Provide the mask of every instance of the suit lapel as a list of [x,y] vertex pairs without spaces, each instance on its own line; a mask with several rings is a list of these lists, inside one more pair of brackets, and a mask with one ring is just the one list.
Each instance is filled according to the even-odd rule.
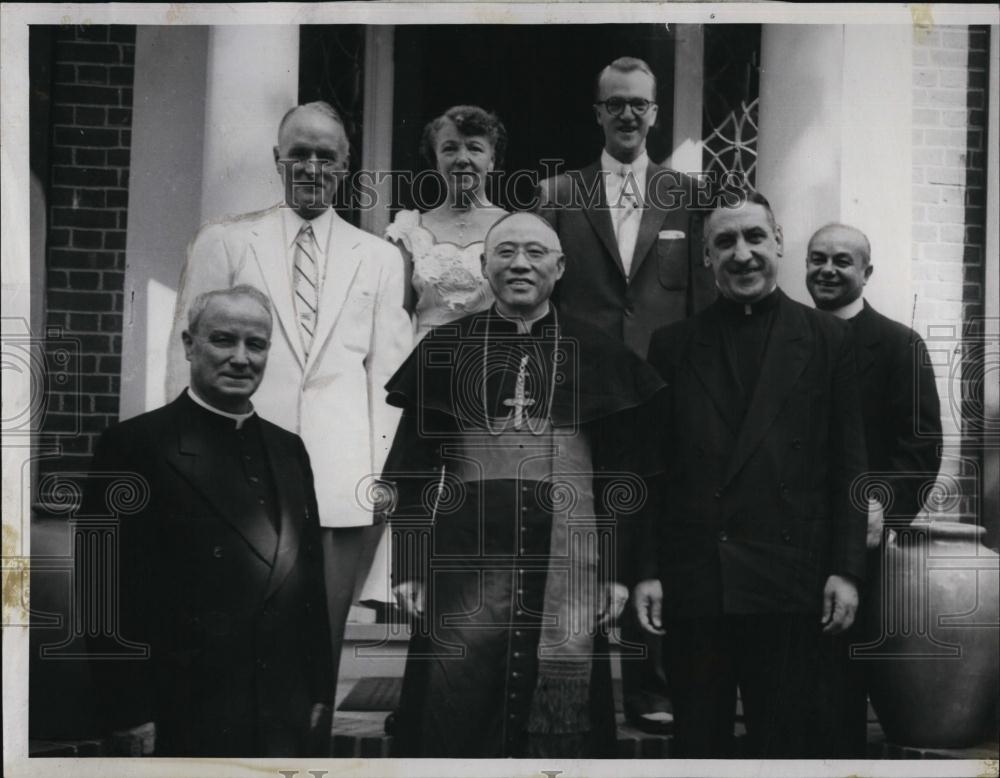
[[657,238],[661,226],[667,215],[666,211],[659,206],[660,198],[652,196],[652,186],[656,185],[657,177],[654,173],[662,168],[650,162],[647,168],[646,177],[646,189],[643,213],[641,219],[634,252],[630,278],[636,277],[641,266]]
[[722,339],[721,325],[717,308],[711,307],[705,314],[692,341],[690,359],[693,371],[702,384],[734,436],[739,433],[740,421],[736,414],[738,406],[731,394],[735,389],[735,385],[729,372],[720,350]]
[[[271,564],[274,557],[277,536],[270,522],[255,520],[233,508],[227,485],[219,476],[228,470],[228,465],[219,449],[218,443],[212,439],[212,433],[187,412],[179,414],[176,446],[167,452],[168,460],[181,476],[213,506],[218,514],[233,527],[246,541],[250,547],[264,562]],[[193,403],[186,395],[176,402]]]
[[615,264],[623,276],[625,276],[624,266],[621,259],[606,198],[605,186],[599,162],[581,170],[581,183],[587,192],[596,191],[597,199],[596,207],[589,206],[584,209],[584,214]]
[[306,363],[306,376],[320,356],[324,345],[338,321],[347,295],[359,269],[364,253],[361,243],[361,236],[357,231],[334,212],[330,223],[329,236],[327,243],[326,268],[317,315],[316,330]]
[[305,366],[305,356],[298,327],[290,269],[287,262],[288,248],[296,236],[286,234],[282,209],[279,205],[270,217],[262,221],[251,229],[252,239],[249,243],[249,250],[253,255],[262,276],[274,309],[277,327],[282,331],[300,365]]
[[306,495],[300,493],[295,487],[303,482],[302,472],[297,466],[300,460],[296,453],[288,450],[272,427],[262,424],[261,429],[277,493],[277,502],[280,515],[280,531],[274,563],[264,597],[268,597],[278,589],[294,566],[300,542],[300,527],[296,517],[305,511]]
[[801,312],[790,303],[780,290],[780,298],[754,393],[749,406],[724,478],[724,484],[728,484],[736,475],[756,448],[772,424],[791,393],[798,390],[797,383],[808,361],[812,339],[808,337],[807,324]]

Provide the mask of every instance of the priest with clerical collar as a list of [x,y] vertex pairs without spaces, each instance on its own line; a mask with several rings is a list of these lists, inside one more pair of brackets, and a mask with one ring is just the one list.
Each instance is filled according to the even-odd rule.
[[[328,753],[334,688],[317,504],[310,462],[301,438],[256,415],[251,399],[265,374],[273,324],[270,300],[254,286],[238,285],[199,294],[192,302],[182,339],[190,370],[189,386],[167,405],[111,427],[100,435],[85,485],[81,516],[114,516],[114,556],[95,555],[98,548],[82,548],[76,562],[94,579],[121,582],[109,592],[114,618],[108,628],[87,633],[95,689],[112,755],[231,758],[322,756]],[[129,492],[128,505],[115,506],[114,493]]]
[[644,468],[651,467],[653,445],[644,445],[640,417],[663,385],[652,370],[622,344],[580,320],[562,314],[549,298],[567,263],[556,234],[544,219],[519,212],[498,220],[484,240],[483,271],[497,299],[493,308],[432,330],[387,385],[389,402],[405,410],[384,474],[393,491],[394,589],[399,604],[416,619],[395,732],[401,756],[447,757],[614,756],[614,714],[606,640],[607,627],[625,605],[626,541],[645,516]]
[[658,418],[665,470],[653,487],[661,506],[654,536],[645,544],[644,579],[635,586],[633,600],[640,623],[653,634],[665,634],[666,658],[673,682],[674,726],[673,755],[688,758],[725,758],[734,756],[734,722],[737,687],[743,704],[747,756],[758,758],[821,758],[845,756],[836,712],[828,702],[843,688],[844,664],[834,659],[855,616],[865,565],[865,517],[851,494],[858,478],[867,470],[853,340],[846,323],[789,299],[777,286],[778,267],[785,246],[768,199],[753,190],[737,203],[719,205],[705,221],[705,262],[715,277],[720,299],[694,316],[655,332],[648,358],[667,384]]

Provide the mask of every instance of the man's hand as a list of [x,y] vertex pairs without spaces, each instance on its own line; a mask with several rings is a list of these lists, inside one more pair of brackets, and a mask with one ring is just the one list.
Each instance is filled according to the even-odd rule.
[[821,622],[824,625],[822,631],[827,634],[839,634],[850,628],[854,621],[859,601],[857,587],[853,582],[846,578],[836,575],[831,575],[827,580],[824,588],[823,601],[823,612]]
[[414,580],[399,583],[391,589],[398,607],[407,615],[414,618],[421,617],[424,612],[424,587],[422,583]]
[[882,542],[882,534],[884,519],[884,509],[881,503],[876,499],[870,498],[868,502],[867,532],[866,541],[866,546],[868,550],[878,548]]
[[331,703],[320,703],[313,704],[310,715],[310,723],[305,756],[317,758],[326,758],[330,757],[333,710]]
[[600,609],[597,616],[596,626],[600,627],[610,623],[619,617],[623,611],[628,599],[628,589],[623,584],[616,582],[610,582],[605,585]]
[[636,585],[632,593],[633,605],[639,624],[647,631],[656,635],[661,635],[665,634],[662,623],[662,603],[663,595],[661,582],[657,579],[647,579]]
[[155,722],[147,722],[143,724],[129,729],[114,731],[111,736],[110,747],[112,756],[140,757],[153,755],[155,751],[155,743],[156,731]]

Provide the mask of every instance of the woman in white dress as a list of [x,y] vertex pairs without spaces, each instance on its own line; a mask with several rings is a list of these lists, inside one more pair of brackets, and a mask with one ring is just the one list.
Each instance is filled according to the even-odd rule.
[[386,237],[400,248],[406,261],[408,278],[406,306],[414,320],[417,342],[430,328],[487,308],[493,301],[491,291],[481,272],[480,257],[487,230],[507,212],[489,202],[486,191],[487,174],[502,162],[507,140],[505,128],[496,115],[476,106],[453,106],[426,125],[421,145],[422,154],[444,179],[448,195],[443,203],[423,213],[416,210],[399,212],[386,232]]
[[[420,152],[444,179],[448,195],[443,203],[423,213],[417,210],[401,210],[386,231],[386,238],[396,245],[404,256],[407,282],[404,305],[414,321],[416,344],[431,328],[485,309],[493,303],[492,292],[481,271],[481,256],[486,234],[492,225],[508,212],[489,202],[486,192],[487,174],[502,163],[507,140],[505,128],[496,115],[476,106],[453,106],[425,126]],[[394,601],[390,591],[388,532],[384,532],[358,600],[362,604],[390,603]]]

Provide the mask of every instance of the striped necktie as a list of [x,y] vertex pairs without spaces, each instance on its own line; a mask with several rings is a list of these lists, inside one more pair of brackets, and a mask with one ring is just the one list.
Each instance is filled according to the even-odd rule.
[[294,263],[294,281],[295,299],[299,325],[304,351],[308,355],[314,335],[319,301],[319,269],[318,264],[319,250],[311,224],[307,222],[300,229],[295,240]]

